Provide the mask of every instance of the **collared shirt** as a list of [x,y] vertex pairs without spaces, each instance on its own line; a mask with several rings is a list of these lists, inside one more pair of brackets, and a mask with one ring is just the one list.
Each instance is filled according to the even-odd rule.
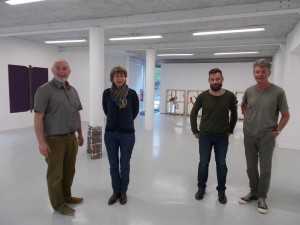
[[45,136],[64,134],[76,131],[79,127],[79,123],[78,112],[83,109],[77,92],[74,87],[72,87],[67,81],[66,86],[67,88],[65,89],[62,84],[54,78],[52,80],[38,88],[34,98],[34,110],[40,112],[44,113],[44,132]]

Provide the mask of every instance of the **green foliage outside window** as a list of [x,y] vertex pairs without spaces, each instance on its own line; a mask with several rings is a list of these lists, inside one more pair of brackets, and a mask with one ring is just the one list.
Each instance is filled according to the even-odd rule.
[[159,86],[160,84],[160,80],[161,68],[160,67],[156,67],[155,70],[155,86]]

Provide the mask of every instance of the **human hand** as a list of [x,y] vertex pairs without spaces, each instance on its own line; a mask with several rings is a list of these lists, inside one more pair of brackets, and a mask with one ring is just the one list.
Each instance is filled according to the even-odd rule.
[[279,132],[275,130],[276,131],[272,131],[272,134],[275,139],[279,134]]
[[49,147],[46,143],[41,143],[43,144],[39,144],[39,150],[42,155],[45,156],[46,159],[48,156],[51,152],[50,148]]
[[78,135],[78,144],[80,147],[83,146],[84,142],[84,139],[82,135]]

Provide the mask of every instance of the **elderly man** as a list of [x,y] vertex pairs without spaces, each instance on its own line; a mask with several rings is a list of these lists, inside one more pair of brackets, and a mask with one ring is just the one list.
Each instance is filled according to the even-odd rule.
[[[66,203],[77,204],[82,202],[84,198],[73,197],[71,194],[71,188],[75,172],[75,165],[78,149],[78,145],[82,146],[84,142],[81,126],[81,119],[79,111],[83,109],[77,92],[74,87],[70,85],[67,81],[71,71],[70,67],[67,61],[61,59],[54,62],[52,69],[54,77],[51,81],[39,87],[34,98],[34,123],[36,136],[39,144],[39,151],[45,158],[48,165],[47,176],[48,191],[51,204],[54,210],[64,215],[73,215],[76,211]],[[77,131],[78,137],[75,134]]]

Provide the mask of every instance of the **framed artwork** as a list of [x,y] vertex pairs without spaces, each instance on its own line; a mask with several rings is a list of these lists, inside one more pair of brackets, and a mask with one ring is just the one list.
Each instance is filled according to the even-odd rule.
[[185,90],[181,90],[169,89],[166,92],[166,112],[169,114],[180,114],[184,115],[185,113],[185,100],[186,92]]
[[[190,115],[190,113],[193,107],[197,97],[201,92],[202,94],[202,91],[200,90],[187,90],[187,100],[186,115]],[[199,112],[199,115],[201,115],[201,109]]]
[[238,110],[238,118],[239,120],[243,120],[244,119],[241,109],[242,97],[243,99],[244,92],[236,92],[236,94],[235,92],[236,96],[238,103],[237,102]]

